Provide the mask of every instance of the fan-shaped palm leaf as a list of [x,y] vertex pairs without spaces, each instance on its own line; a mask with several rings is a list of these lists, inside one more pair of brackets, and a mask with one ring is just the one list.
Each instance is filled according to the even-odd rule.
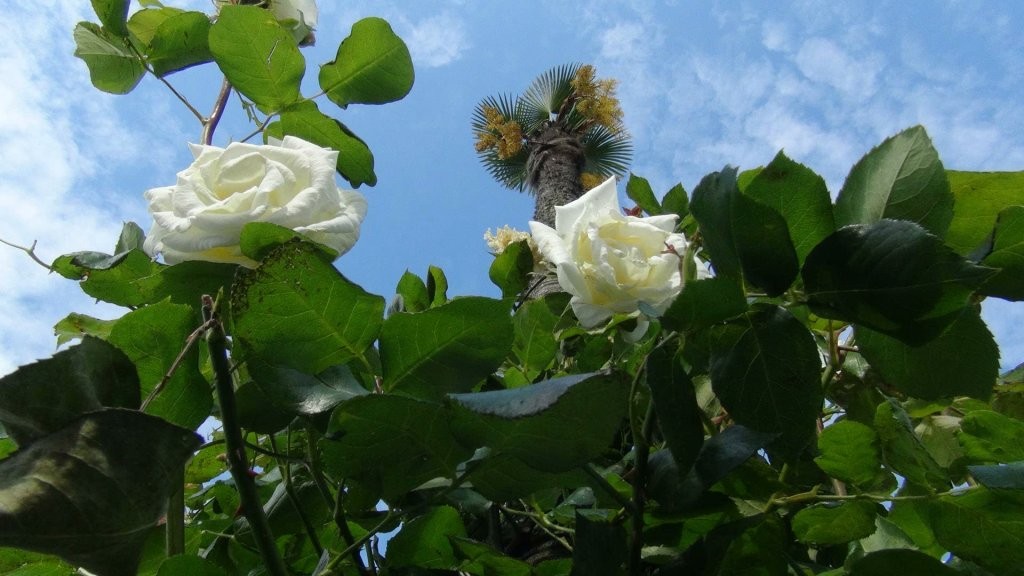
[[524,134],[530,134],[539,129],[547,122],[551,121],[560,110],[564,102],[573,92],[572,82],[581,67],[579,63],[572,63],[553,68],[536,78],[519,100],[523,109],[521,113],[524,118],[528,118],[527,123],[523,124]]
[[606,177],[613,175],[621,176],[627,172],[632,155],[632,146],[628,135],[622,132],[614,132],[603,126],[594,125],[581,137],[584,150],[585,164],[583,171]]
[[[502,158],[495,147],[489,147],[483,150],[478,151],[482,164],[492,177],[505,186],[522,191],[525,185],[525,169],[528,152],[524,147],[511,157]],[[501,95],[484,98],[474,109],[471,126],[475,136],[490,132],[489,123],[486,112],[487,109],[495,109],[505,120],[517,122],[522,126],[526,120],[521,116],[521,107],[511,95]]]

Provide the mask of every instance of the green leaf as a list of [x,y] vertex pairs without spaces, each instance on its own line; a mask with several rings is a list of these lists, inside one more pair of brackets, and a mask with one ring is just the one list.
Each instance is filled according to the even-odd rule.
[[681,184],[675,184],[663,197],[661,201],[664,213],[671,214],[676,214],[681,219],[688,215],[690,210],[689,205],[689,200],[686,192]]
[[799,272],[797,256],[790,238],[786,222],[778,212],[769,206],[741,193],[736,184],[736,168],[728,167],[721,172],[706,176],[694,191],[691,211],[698,222],[717,275],[737,276],[741,270],[747,281],[765,290],[769,296],[776,296],[787,290]]
[[369,393],[358,381],[347,366],[342,365],[330,367],[320,373],[313,375],[281,365],[270,364],[264,361],[254,359],[247,363],[248,372],[262,392],[277,405],[299,415],[310,416],[326,412],[347,400]]
[[161,563],[156,576],[179,576],[187,573],[190,576],[228,576],[223,568],[217,564],[200,556],[186,554],[182,554],[168,558]]
[[853,224],[872,224],[883,219],[908,220],[916,223],[940,238],[944,236],[952,220],[954,199],[942,164],[924,128],[915,126],[889,138],[866,155],[852,168],[836,200],[835,209],[836,224],[841,227]]
[[1024,300],[1024,206],[1014,206],[1005,209],[1000,213],[995,227],[992,251],[982,260],[981,264],[1000,270],[981,288],[981,293],[1015,301]]
[[277,111],[300,99],[300,83],[305,71],[305,61],[291,33],[279,25],[272,12],[256,6],[228,5],[221,7],[217,20],[209,30],[209,48],[220,69],[235,89],[266,111]]
[[384,302],[382,297],[370,294],[346,279],[322,257],[316,247],[306,243],[288,243],[272,251],[257,269],[241,271],[232,287],[231,306],[236,338],[257,357],[276,360],[298,370],[312,374],[357,358],[364,358],[368,347],[375,341],[382,325]]
[[745,314],[728,326],[718,330],[718,337],[713,345],[710,362],[710,373],[714,390],[723,405],[737,422],[759,431],[782,433],[775,445],[790,456],[795,456],[810,442],[823,399],[820,381],[820,359],[816,345],[808,329],[787,311],[777,307],[759,307]]
[[441,268],[432,265],[428,266],[427,283],[427,292],[431,307],[436,307],[445,304],[448,300],[447,292],[448,288],[448,282],[446,276]]
[[156,34],[157,28],[165,21],[174,16],[184,13],[185,11],[179,8],[165,7],[161,7],[147,8],[137,11],[128,19],[127,26],[129,30],[142,45],[148,46]]
[[451,536],[449,538],[458,556],[464,559],[458,568],[465,573],[485,576],[493,574],[498,574],[502,576],[532,576],[533,572],[530,564],[503,554],[490,546],[461,537]]
[[471,447],[488,446],[497,454],[509,454],[535,469],[548,472],[563,472],[588,462],[603,452],[625,413],[626,385],[621,379],[603,374],[586,373],[562,377],[514,389],[449,395],[450,402],[454,409],[454,430],[463,444]]
[[365,183],[370,186],[376,185],[377,178],[374,172],[374,158],[367,144],[357,136],[342,123],[323,114],[314,101],[302,101],[289,106],[281,112],[279,120],[269,125],[263,134],[265,138],[270,137],[283,138],[285,134],[296,136],[313,143],[339,152],[336,168],[338,172],[356,188]]
[[145,74],[145,68],[136,55],[129,50],[126,44],[127,40],[118,37],[90,22],[79,22],[74,29],[74,38],[76,47],[74,55],[82,59],[88,67],[92,84],[99,90],[114,94],[125,94],[133,90]]
[[802,542],[817,545],[826,545],[841,544],[866,537],[875,531],[875,520],[877,513],[877,505],[871,502],[859,501],[846,501],[837,505],[821,504],[805,508],[796,513],[792,521],[792,528],[797,539]]
[[140,403],[139,382],[135,367],[129,358],[111,344],[86,335],[81,343],[66,350],[56,353],[53,357],[22,366],[12,373],[0,379],[0,423],[12,440],[23,446],[58,431],[87,413],[106,407],[136,408]]
[[942,335],[918,347],[912,347],[890,336],[857,326],[856,335],[858,347],[863,356],[887,383],[912,396],[923,399],[933,399],[966,395],[984,400],[990,397],[999,374],[999,350],[995,341],[976,308],[968,308],[958,317]]
[[420,312],[428,309],[430,305],[430,300],[428,296],[427,287],[421,278],[407,270],[403,274],[398,283],[396,289],[396,294],[402,298],[402,310],[408,312]]
[[93,8],[104,29],[109,32],[117,36],[124,37],[128,36],[128,29],[126,25],[127,13],[129,8],[130,0],[91,0]]
[[360,20],[353,25],[350,35],[340,43],[335,60],[322,66],[319,75],[319,84],[331,101],[344,109],[351,103],[380,104],[400,100],[411,90],[414,79],[413,65],[409,51],[404,42],[396,35],[385,20],[373,17]]
[[781,150],[768,166],[759,172],[744,190],[744,194],[770,207],[780,214],[786,223],[799,263],[803,263],[810,252],[817,244],[835,230],[831,199],[824,179],[805,166],[790,159]]
[[526,239],[507,245],[504,251],[497,255],[489,269],[489,278],[495,285],[501,289],[503,297],[514,297],[527,288],[530,282],[530,274],[534,269],[533,254]]
[[386,501],[403,495],[410,490],[429,480],[439,477],[453,478],[458,464],[469,457],[472,450],[463,447],[453,438],[451,416],[443,406],[405,397],[387,394],[362,396],[343,403],[332,413],[327,439],[322,441],[325,468],[331,473],[357,480],[368,488],[377,490]]
[[871,553],[853,562],[850,568],[849,576],[955,576],[963,573],[948,566],[938,559],[916,550],[904,549],[888,549]]
[[212,61],[213,57],[209,45],[209,37],[211,26],[210,18],[202,12],[189,11],[171,15],[163,20],[153,31],[153,35],[147,43],[146,56],[148,62],[157,76],[163,76],[196,65]]
[[93,336],[104,340],[109,336],[110,330],[117,320],[104,320],[77,313],[71,313],[54,325],[54,332],[57,337],[57,345],[61,346],[66,343],[84,336]]
[[962,419],[960,430],[957,436],[967,458],[973,462],[984,463],[1003,463],[1024,461],[1024,422],[992,411],[979,410],[970,412]]
[[544,489],[559,488],[567,488],[584,485],[590,480],[578,469],[560,473],[555,473],[538,470],[507,454],[491,454],[487,458],[473,463],[473,467],[467,478],[473,489],[492,501],[508,501],[528,496]]
[[779,521],[771,516],[765,516],[764,520],[745,530],[729,542],[718,574],[740,574],[752,576],[773,576],[788,573],[786,557],[778,552],[785,548],[786,536]]
[[0,546],[9,546],[58,555],[95,573],[113,576],[134,575],[142,547],[150,531],[156,527],[163,516],[177,475],[202,439],[190,431],[134,410],[105,409],[88,414],[37,440],[0,463]]
[[513,318],[514,337],[512,351],[523,367],[529,371],[538,373],[548,368],[554,360],[559,348],[559,344],[555,337],[554,332],[568,303],[568,297],[563,293],[545,295],[542,299],[529,300],[517,309]]
[[588,514],[586,510],[579,510],[576,515],[573,557],[571,576],[619,576],[625,573],[625,567],[628,557],[627,541],[624,527],[621,522]]
[[819,456],[815,457],[815,462],[827,475],[862,488],[869,487],[877,478],[881,470],[879,440],[874,430],[870,427],[849,419],[836,422],[824,428],[818,439]]
[[[136,366],[143,396],[148,396],[170,371],[178,356],[185,348],[188,337],[202,322],[195,309],[186,305],[173,304],[165,301],[130,312],[120,319],[111,330],[109,342],[123,351]],[[193,346],[180,360],[170,379],[166,381],[161,392],[150,402],[145,411],[182,427],[194,429],[204,422],[209,415],[213,402],[210,385],[199,370],[199,347]]]
[[918,225],[905,221],[883,220],[867,226],[850,226],[841,229],[820,243],[807,258],[803,270],[803,277],[811,309],[818,315],[859,324],[899,339],[911,345],[920,345],[936,337],[961,315],[975,291],[994,271],[968,262]]
[[244,255],[258,262],[261,261],[279,246],[294,240],[299,240],[313,245],[322,253],[323,257],[332,261],[339,256],[338,252],[331,247],[311,241],[304,235],[292,229],[269,222],[249,222],[243,226],[240,236],[239,247]]
[[704,431],[702,417],[692,381],[677,358],[664,348],[657,348],[648,355],[646,367],[646,380],[651,392],[658,423],[667,444],[680,470],[689,470],[696,460],[704,441]]
[[659,215],[663,213],[661,205],[659,204],[647,179],[631,173],[627,182],[626,189],[627,196],[631,199],[648,215]]
[[451,538],[466,536],[466,531],[458,511],[449,506],[439,506],[431,509],[425,514],[409,521],[388,543],[388,563],[396,567],[417,567],[427,569],[453,569],[459,564],[452,546]]
[[914,432],[912,423],[903,408],[892,398],[878,405],[874,421],[875,430],[879,438],[885,463],[906,479],[908,483],[925,488],[948,489],[950,485],[949,477],[938,465],[930,455]]
[[945,239],[947,244],[961,254],[968,255],[986,243],[996,225],[998,214],[1008,207],[1024,205],[1024,172],[974,172],[946,171],[955,200],[954,215]]
[[387,317],[380,335],[380,348],[385,390],[396,391],[421,398],[440,399],[445,393],[468,391],[499,367],[511,349],[513,337],[513,330],[510,314],[511,302],[479,297],[467,297],[453,300],[447,304],[418,313],[397,313]]
[[114,250],[114,254],[119,254],[136,249],[142,249],[146,234],[139,225],[133,222],[125,222]]
[[944,496],[931,507],[931,521],[937,540],[955,555],[975,563],[997,574],[1024,574],[1024,522],[1020,518],[1020,506],[1018,502],[1001,498],[996,494],[980,488],[960,496]]
[[689,331],[707,327],[733,318],[747,311],[747,301],[740,282],[736,279],[724,276],[717,276],[698,280],[687,283],[680,294],[672,303],[661,318],[662,325],[671,330]]
[[1024,490],[1024,461],[1002,465],[968,466],[968,470],[978,482],[987,488],[995,490],[1003,489],[1016,490]]
[[235,398],[237,417],[240,427],[251,432],[265,434],[273,434],[284,429],[295,419],[294,413],[287,411],[272,400],[255,382],[250,380],[237,386],[235,392]]

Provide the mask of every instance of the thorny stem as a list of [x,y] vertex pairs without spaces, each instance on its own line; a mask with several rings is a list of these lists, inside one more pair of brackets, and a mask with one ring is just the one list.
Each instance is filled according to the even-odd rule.
[[34,261],[51,272],[53,272],[53,268],[48,264],[43,261],[35,254],[35,249],[38,241],[33,241],[30,247],[25,247],[0,239],[0,242],[6,245],[24,252]]
[[631,515],[633,532],[631,540],[631,551],[629,561],[631,575],[638,576],[643,573],[642,560],[643,537],[644,523],[643,512],[645,504],[645,487],[647,480],[647,466],[650,448],[649,441],[655,420],[654,405],[652,400],[648,405],[644,419],[640,436],[635,441],[636,460],[634,472],[634,485],[632,510],[635,512]]
[[[365,575],[367,571],[358,552],[362,544],[368,542],[368,538],[361,543],[356,540],[348,525],[344,510],[343,499],[343,487],[339,485],[338,492],[338,496],[334,504],[333,519],[340,533],[348,546],[347,551],[351,549],[351,557],[359,573]],[[340,556],[341,559],[350,552],[344,552]],[[390,515],[390,510],[389,514],[385,517],[385,521]]]
[[222,83],[221,89],[215,102],[212,112],[208,118],[201,118],[203,125],[203,129],[201,139],[201,143],[205,145],[210,145],[213,139],[214,133],[220,120],[223,115],[227,101],[232,90],[230,82],[225,78]]
[[861,500],[879,503],[922,500],[930,500],[945,496],[957,496],[976,489],[977,487],[973,486],[965,488],[955,488],[947,491],[932,494],[912,495],[900,496],[871,494],[867,493],[847,495],[821,494],[818,493],[820,485],[809,491],[789,496],[773,498],[769,501],[766,512],[778,507],[814,502],[846,501]]
[[178,368],[186,355],[198,340],[208,330],[213,327],[214,320],[208,320],[202,324],[188,336],[185,344],[165,374],[147,396],[141,405],[140,410],[145,411],[148,406],[164,388]]
[[226,335],[217,315],[213,299],[207,295],[203,295],[203,314],[205,322],[213,322],[207,333],[207,343],[214,372],[230,471],[238,490],[242,511],[249,523],[258,548],[268,573],[272,576],[288,576],[288,571],[279,554],[252,477],[250,475],[241,428],[238,420],[231,366],[228,360]]
[[[323,555],[323,547],[320,542],[315,529],[306,512],[296,492],[292,481],[291,466],[288,458],[282,458],[278,463],[282,473],[283,484],[287,495],[292,502],[295,509],[299,516],[317,556]],[[279,452],[274,436],[270,434],[269,439],[272,448],[275,453]]]

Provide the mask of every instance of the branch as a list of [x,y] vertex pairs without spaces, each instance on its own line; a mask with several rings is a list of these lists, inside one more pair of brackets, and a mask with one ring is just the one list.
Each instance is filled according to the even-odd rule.
[[207,330],[211,329],[216,321],[211,319],[206,321],[190,334],[186,340],[185,345],[172,363],[168,370],[157,384],[147,396],[140,406],[140,411],[145,411],[148,406],[164,388],[174,374],[186,355],[192,347]]
[[231,93],[232,87],[229,81],[225,78],[222,83],[221,89],[215,102],[213,110],[208,118],[203,119],[203,129],[201,137],[201,143],[205,145],[210,145],[212,141],[214,133],[220,120],[223,115],[227,101]]
[[0,239],[0,242],[6,245],[24,252],[34,261],[51,272],[53,272],[53,268],[48,264],[41,260],[35,253],[35,249],[37,242],[33,241],[30,247],[25,247]]

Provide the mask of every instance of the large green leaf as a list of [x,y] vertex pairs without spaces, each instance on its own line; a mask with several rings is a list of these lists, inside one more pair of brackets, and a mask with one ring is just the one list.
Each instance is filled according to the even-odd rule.
[[91,82],[97,89],[114,94],[125,94],[133,90],[145,74],[145,69],[141,61],[126,45],[127,40],[116,36],[110,32],[90,22],[81,22],[74,28],[75,55],[83,60],[89,69]]
[[281,365],[270,364],[260,359],[252,359],[247,364],[248,372],[262,392],[277,405],[293,413],[308,416],[324,413],[345,401],[369,393],[356,379],[349,368],[343,365],[330,367],[320,373],[313,375]]
[[887,549],[873,552],[853,562],[849,572],[850,576],[955,576],[963,573],[946,565],[940,560],[916,550],[904,549]]
[[849,419],[836,422],[824,428],[818,439],[819,456],[815,457],[815,463],[830,476],[859,487],[869,487],[879,475],[881,468],[879,439],[871,427]]
[[300,242],[291,242],[274,249],[257,269],[243,271],[232,286],[231,307],[236,337],[254,355],[312,374],[357,358],[364,358],[367,349],[377,337],[382,323],[384,301],[382,297],[370,294],[346,279],[323,258],[315,246]]
[[906,479],[909,484],[928,489],[948,489],[950,485],[949,477],[930,455],[914,431],[912,422],[903,408],[894,399],[888,399],[877,407],[874,423],[880,442],[883,458],[886,464]]
[[968,308],[938,337],[918,347],[909,346],[897,339],[859,326],[856,331],[857,344],[862,355],[887,383],[912,396],[924,399],[933,399],[966,395],[981,399],[990,398],[999,374],[999,351],[996,342],[976,309]]
[[852,168],[836,200],[835,217],[837,226],[856,224],[871,224],[883,219],[908,220],[917,223],[940,238],[944,236],[952,219],[954,199],[942,164],[924,128],[915,126],[889,138],[866,155]]
[[279,246],[293,240],[299,240],[314,245],[325,259],[334,260],[339,256],[338,252],[330,247],[311,240],[305,235],[290,228],[269,222],[249,222],[242,227],[239,242],[239,247],[243,254],[256,262],[260,262]]
[[164,515],[168,500],[188,458],[202,440],[196,434],[158,418],[130,410],[109,408],[90,413],[39,439],[0,462],[0,546],[10,546],[58,555],[95,573],[110,576],[134,575],[144,541]]
[[993,411],[985,410],[977,410],[969,413],[962,419],[960,430],[957,437],[967,458],[972,462],[983,463],[1003,463],[1024,461],[1024,422]]
[[871,502],[859,501],[847,501],[836,505],[822,504],[805,508],[796,513],[792,521],[792,527],[796,538],[802,542],[818,545],[827,545],[842,544],[868,536],[875,531],[875,519],[877,515],[877,505]]
[[1016,462],[1009,464],[968,466],[968,471],[980,484],[990,489],[1001,490],[1024,490],[1024,462]]
[[401,99],[411,90],[414,79],[413,65],[409,51],[405,44],[392,30],[389,24],[383,19],[373,17],[360,20],[353,25],[350,35],[340,43],[335,60],[321,67],[319,78],[320,88],[326,92],[329,99],[344,109],[351,103],[380,104]]
[[955,555],[973,562],[994,573],[1007,576],[1024,574],[1024,523],[1021,519],[1019,502],[1002,498],[994,492],[978,489],[960,496],[945,496],[931,507],[931,523],[938,541]]
[[148,62],[158,76],[163,76],[199,64],[210,62],[214,58],[209,47],[209,37],[211,26],[209,17],[201,12],[190,11],[172,15],[163,20],[153,31],[153,35],[147,43],[146,56]]
[[983,286],[980,293],[1016,301],[1024,300],[1024,205],[1005,208],[999,215],[995,228],[992,249],[981,262],[983,265],[998,269],[998,273]]
[[804,325],[787,311],[777,307],[761,307],[753,310],[717,332],[718,337],[713,344],[710,362],[710,373],[714,390],[723,405],[738,423],[763,432],[782,433],[775,445],[791,456],[797,454],[811,441],[823,399],[820,381],[820,358],[814,339]]
[[432,509],[425,514],[410,521],[388,542],[388,564],[397,567],[417,567],[425,569],[453,569],[459,564],[452,545],[451,538],[466,536],[466,531],[458,511],[449,506],[439,506]]
[[945,239],[947,244],[954,248],[958,253],[966,255],[972,253],[989,238],[996,224],[999,213],[1011,206],[1024,206],[1024,172],[973,172],[947,171],[951,189],[955,198],[954,215]]
[[439,477],[453,478],[458,464],[468,458],[473,451],[458,444],[452,433],[451,415],[443,406],[406,397],[387,394],[362,396],[343,403],[332,414],[327,438],[319,444],[324,451],[324,464],[329,472],[355,480],[387,499],[396,498],[427,481]]
[[490,546],[461,537],[449,537],[451,542],[458,556],[464,559],[458,568],[467,574],[486,576],[494,574],[502,576],[531,576],[535,574],[530,564],[523,561],[505,555]]
[[774,208],[741,193],[736,183],[736,168],[728,167],[722,171],[706,176],[694,190],[691,211],[698,222],[715,270],[719,275],[736,276],[740,271],[748,282],[763,289],[772,297],[786,291],[799,272],[797,256],[785,220]]
[[501,253],[496,256],[489,269],[488,275],[492,282],[501,289],[503,297],[515,297],[529,286],[531,273],[534,267],[533,254],[526,239],[508,245]]
[[694,330],[731,319],[747,311],[747,302],[740,280],[725,276],[718,276],[688,282],[680,294],[672,303],[660,320],[666,328],[673,330]]
[[573,553],[573,566],[569,576],[618,576],[625,573],[625,566],[628,556],[627,540],[624,526],[617,520],[587,514],[585,510],[577,512],[575,524],[576,529]]
[[111,329],[116,320],[105,320],[78,313],[73,312],[54,325],[54,332],[57,337],[57,345],[61,346],[66,343],[84,336],[93,336],[105,340],[109,335]]
[[831,199],[824,179],[805,166],[790,159],[781,150],[767,167],[757,174],[743,193],[772,208],[782,216],[786,223],[798,260],[802,264],[812,249],[835,230]]
[[446,304],[418,313],[396,313],[387,318],[380,335],[380,350],[385,389],[423,398],[439,399],[449,392],[464,392],[473,388],[502,363],[512,347],[513,331],[510,313],[511,302],[479,297],[467,297],[453,300]]
[[62,429],[85,414],[106,407],[136,408],[140,403],[139,382],[135,367],[129,358],[111,344],[86,335],[81,343],[56,354],[51,358],[22,366],[12,373],[0,379],[0,423],[11,439],[23,446]]
[[541,490],[555,488],[566,488],[585,485],[588,479],[581,470],[572,470],[567,472],[555,473],[538,470],[507,454],[490,454],[485,459],[472,462],[472,469],[467,478],[468,483],[472,485],[474,490],[492,501],[507,501],[526,497]]
[[762,520],[728,541],[726,549],[718,574],[740,574],[752,576],[774,576],[788,573],[786,557],[779,551],[784,549],[787,536],[780,521],[774,515],[764,515]]
[[127,25],[129,30],[142,45],[148,45],[156,34],[156,32],[160,25],[168,19],[185,12],[184,10],[177,8],[162,6],[157,6],[153,7],[148,7],[134,12],[128,20]]
[[420,312],[430,308],[430,302],[426,283],[418,276],[407,270],[405,270],[396,287],[396,295],[401,297],[401,306],[398,310],[409,312]]
[[[179,354],[183,351],[187,338],[202,322],[195,308],[165,301],[130,312],[120,319],[111,330],[109,342],[123,351],[136,366],[143,395],[148,396],[167,375]],[[162,390],[147,407],[145,411],[182,427],[194,429],[204,422],[209,415],[213,402],[210,385],[199,369],[199,346],[193,346],[180,360],[172,376],[164,384]]]
[[305,61],[292,34],[278,23],[272,12],[257,6],[227,5],[220,9],[217,20],[212,26],[209,33],[209,48],[216,62],[233,87],[266,111],[276,111],[300,99],[300,83],[305,70]]
[[648,215],[658,215],[663,213],[662,208],[655,196],[648,180],[634,174],[630,174],[627,184],[626,189],[627,196],[632,200]]
[[128,29],[126,25],[127,13],[129,8],[130,0],[91,0],[93,8],[104,29],[117,36],[124,37],[128,35]]
[[280,113],[280,119],[267,127],[264,136],[281,138],[285,135],[293,135],[326,148],[330,148],[339,152],[336,168],[338,172],[356,188],[365,183],[372,187],[376,184],[377,178],[374,172],[374,159],[369,147],[344,124],[322,113],[313,101],[301,101],[288,107]]
[[937,336],[962,314],[963,309],[970,301],[974,291],[995,271],[968,262],[918,225],[904,221],[882,220],[867,226],[850,226],[840,229],[818,245],[807,258],[803,270],[803,277],[811,308],[821,316],[857,323],[897,338],[911,345],[921,345]]
[[547,368],[554,360],[559,348],[559,344],[554,334],[557,325],[567,306],[568,296],[562,293],[548,295],[540,299],[529,300],[516,311],[513,318],[514,336],[512,351],[527,372],[538,372]]
[[704,440],[704,431],[701,413],[697,401],[693,383],[676,356],[664,348],[658,348],[651,352],[646,362],[646,380],[651,392],[658,424],[680,470],[689,470],[696,460]]
[[589,373],[562,377],[514,389],[450,395],[450,402],[454,410],[454,430],[463,444],[473,447],[486,446],[498,454],[507,453],[533,468],[547,472],[563,472],[588,462],[603,452],[625,413],[626,384],[618,377]]

